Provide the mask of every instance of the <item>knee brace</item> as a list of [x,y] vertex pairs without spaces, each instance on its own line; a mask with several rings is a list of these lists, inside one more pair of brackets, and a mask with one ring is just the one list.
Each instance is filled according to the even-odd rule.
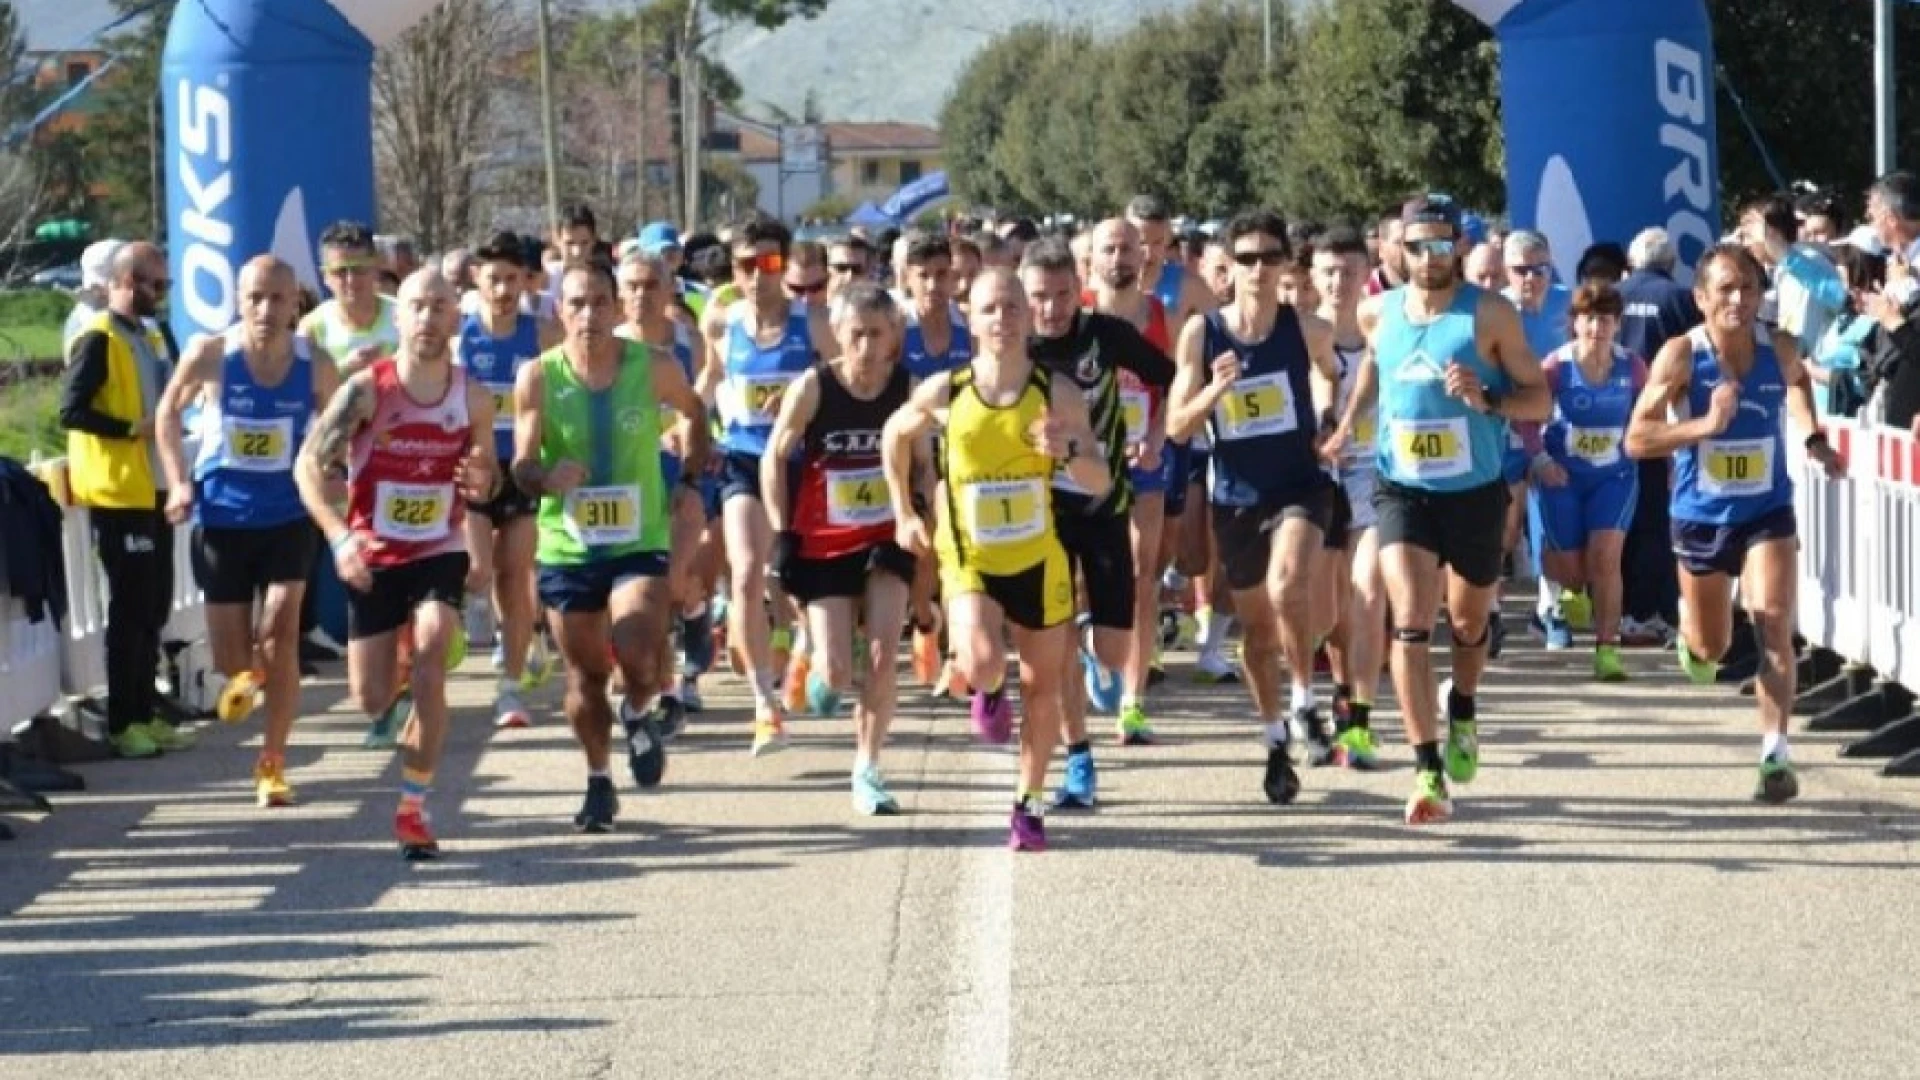
[[1432,634],[1431,629],[1396,627],[1393,633],[1394,640],[1399,643],[1413,645],[1425,645],[1430,643]]

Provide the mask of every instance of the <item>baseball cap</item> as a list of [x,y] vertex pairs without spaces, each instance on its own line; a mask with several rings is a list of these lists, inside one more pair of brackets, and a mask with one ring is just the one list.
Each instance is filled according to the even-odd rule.
[[641,229],[637,237],[640,250],[648,256],[655,256],[670,248],[678,249],[682,246],[678,232],[669,222],[660,221],[647,224]]
[[80,261],[83,288],[102,288],[109,284],[113,260],[124,244],[122,240],[107,239],[90,244],[84,249]]
[[1450,226],[1457,236],[1462,230],[1461,210],[1451,196],[1442,193],[1430,192],[1408,200],[1402,207],[1401,218],[1403,225],[1421,225],[1442,224]]

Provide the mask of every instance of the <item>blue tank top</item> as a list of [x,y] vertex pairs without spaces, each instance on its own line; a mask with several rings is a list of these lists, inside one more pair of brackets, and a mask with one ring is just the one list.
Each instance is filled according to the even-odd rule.
[[958,321],[951,322],[950,342],[944,354],[932,355],[927,348],[920,323],[915,318],[907,326],[903,351],[903,362],[910,376],[916,380],[922,380],[936,374],[944,373],[970,361],[973,354],[970,332]]
[[1178,310],[1184,283],[1185,265],[1178,262],[1168,262],[1163,265],[1161,273],[1152,292],[1169,314]]
[[816,361],[806,308],[798,303],[791,305],[783,336],[774,346],[760,346],[748,326],[753,310],[750,302],[740,301],[727,311],[723,378],[717,392],[718,411],[722,423],[721,446],[728,452],[751,456],[764,454],[785,388]]
[[[1675,520],[1716,525],[1731,525],[1749,522],[1793,503],[1785,453],[1784,426],[1786,390],[1778,357],[1764,330],[1756,332],[1755,361],[1740,386],[1739,407],[1724,433],[1676,453],[1670,513]],[[1712,392],[1722,381],[1720,359],[1702,327],[1688,334],[1692,348],[1690,381],[1682,419],[1706,415]]]
[[1243,365],[1241,376],[1208,417],[1214,447],[1210,464],[1212,500],[1217,505],[1243,507],[1280,503],[1326,486],[1328,481],[1314,450],[1317,423],[1309,378],[1310,361],[1297,314],[1291,306],[1282,305],[1265,341],[1247,344],[1228,335],[1220,312],[1206,313],[1203,355],[1211,358],[1231,349]]
[[518,314],[513,332],[505,337],[495,337],[487,331],[478,312],[464,316],[456,343],[456,357],[491,394],[495,411],[495,436],[497,457],[504,462],[513,458],[513,390],[519,368],[540,355],[539,320],[530,314]]
[[1440,492],[1469,490],[1499,481],[1509,441],[1509,424],[1502,418],[1480,413],[1445,392],[1445,370],[1454,361],[1474,371],[1488,389],[1504,393],[1510,384],[1503,371],[1478,353],[1475,334],[1476,312],[1484,290],[1462,282],[1449,309],[1432,322],[1416,326],[1406,316],[1407,288],[1390,289],[1381,298],[1376,350],[1379,395],[1377,463],[1380,476],[1400,486]]
[[1622,346],[1614,345],[1611,367],[1599,385],[1588,383],[1577,359],[1577,345],[1567,344],[1552,354],[1559,364],[1560,383],[1556,389],[1553,415],[1542,429],[1543,449],[1576,480],[1592,481],[1613,479],[1635,473],[1637,465],[1624,454],[1625,433],[1635,400],[1634,359]]
[[1517,295],[1509,290],[1502,293],[1514,304],[1520,315],[1524,335],[1535,357],[1543,359],[1567,343],[1572,338],[1571,317],[1572,292],[1563,286],[1550,284],[1544,297],[1541,311],[1532,314],[1521,306]]
[[203,409],[199,421],[202,440],[193,468],[197,520],[202,526],[218,528],[272,528],[307,517],[294,479],[293,463],[314,409],[313,370],[309,343],[297,337],[293,345],[293,360],[280,384],[266,388],[255,381],[246,363],[243,335],[237,330],[227,334],[217,397]]

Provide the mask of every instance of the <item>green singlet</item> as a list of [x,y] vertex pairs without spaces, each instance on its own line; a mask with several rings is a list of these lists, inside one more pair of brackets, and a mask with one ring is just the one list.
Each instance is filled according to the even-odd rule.
[[539,501],[537,562],[546,566],[573,566],[640,552],[669,552],[670,544],[669,504],[660,466],[660,416],[652,381],[652,355],[644,343],[623,340],[624,351],[614,383],[607,390],[592,391],[581,382],[562,348],[553,348],[539,357],[542,379],[542,433],[539,462],[548,469],[561,460],[574,460],[588,469],[588,480],[565,497],[545,495]]

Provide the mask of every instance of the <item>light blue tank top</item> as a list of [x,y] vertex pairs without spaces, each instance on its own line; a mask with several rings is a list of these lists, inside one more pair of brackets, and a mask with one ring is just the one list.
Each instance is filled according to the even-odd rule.
[[727,311],[723,378],[717,392],[717,405],[722,425],[721,446],[730,453],[754,456],[764,454],[785,389],[817,359],[810,333],[806,307],[797,303],[791,306],[784,333],[776,345],[764,347],[756,342],[749,326],[753,310],[749,301],[738,302]]
[[464,316],[456,342],[457,358],[490,393],[494,402],[496,452],[500,461],[510,461],[513,456],[513,390],[519,368],[538,357],[540,350],[538,319],[526,313],[518,314],[513,332],[505,337],[496,337],[488,332],[478,312]]
[[[1783,427],[1787,390],[1777,354],[1764,330],[1757,330],[1754,363],[1740,386],[1738,410],[1724,433],[1676,453],[1670,512],[1675,520],[1714,525],[1734,525],[1751,521],[1792,503]],[[1723,381],[1719,357],[1702,327],[1689,332],[1692,366],[1683,419],[1706,415],[1713,390]]]
[[1454,361],[1474,371],[1489,390],[1503,394],[1510,386],[1505,373],[1478,353],[1475,334],[1476,312],[1484,290],[1462,282],[1449,309],[1430,323],[1416,326],[1405,314],[1410,291],[1403,286],[1382,294],[1376,348],[1379,386],[1377,464],[1381,477],[1404,487],[1443,492],[1468,490],[1499,481],[1509,439],[1509,425],[1503,418],[1478,412],[1445,392],[1445,370]]
[[313,367],[309,342],[295,338],[293,360],[280,384],[268,388],[255,381],[246,365],[243,334],[237,329],[227,333],[217,398],[203,409],[197,422],[202,437],[192,473],[196,488],[196,515],[200,525],[217,528],[272,528],[307,517],[295,483],[292,465],[314,409]]

